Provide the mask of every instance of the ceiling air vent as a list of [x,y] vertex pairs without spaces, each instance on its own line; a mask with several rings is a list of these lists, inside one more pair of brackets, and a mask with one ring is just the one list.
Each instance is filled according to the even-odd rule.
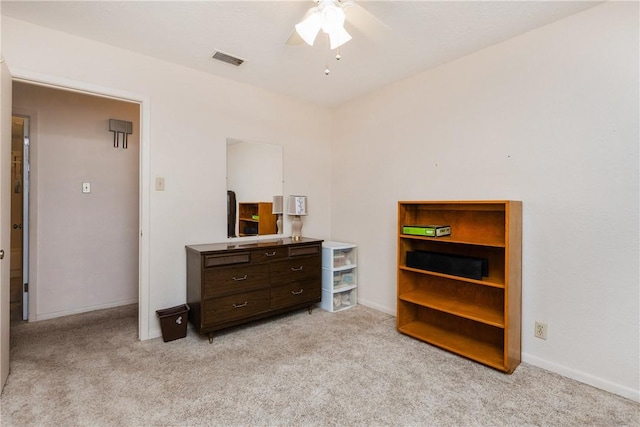
[[244,61],[244,60],[219,51],[216,51],[212,57],[212,59],[214,59],[231,64],[236,66],[240,66]]

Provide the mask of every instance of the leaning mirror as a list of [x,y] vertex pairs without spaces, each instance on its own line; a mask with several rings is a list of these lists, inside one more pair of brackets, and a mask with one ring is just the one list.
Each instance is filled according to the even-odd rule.
[[281,234],[282,230],[283,161],[283,149],[279,145],[227,139],[227,231],[228,237],[236,237]]

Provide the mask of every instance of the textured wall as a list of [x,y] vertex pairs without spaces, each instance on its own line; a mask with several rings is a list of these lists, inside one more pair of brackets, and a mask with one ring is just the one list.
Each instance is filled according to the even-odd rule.
[[[639,399],[639,304],[638,67],[638,3],[617,2],[599,6],[403,81],[346,104],[336,110],[333,143],[332,239],[359,243],[359,297],[362,302],[393,314],[396,309],[396,204],[398,200],[515,199],[523,201],[523,353],[524,360],[634,398]],[[548,323],[548,340],[533,338],[535,320]]]

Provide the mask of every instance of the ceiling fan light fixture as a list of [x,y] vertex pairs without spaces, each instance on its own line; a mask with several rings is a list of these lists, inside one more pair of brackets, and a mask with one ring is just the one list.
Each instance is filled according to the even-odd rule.
[[352,38],[344,28],[345,14],[342,8],[336,0],[319,0],[319,5],[311,9],[307,17],[301,22],[295,25],[295,29],[300,36],[308,45],[312,46],[320,30],[329,35],[330,43],[330,49],[332,50],[347,42]]
[[301,22],[295,25],[295,29],[300,36],[308,45],[313,46],[316,37],[318,33],[322,27],[322,16],[317,10],[311,13],[310,13],[308,17]]
[[322,16],[322,28],[325,33],[329,33],[334,30],[344,25],[345,17],[344,11],[338,6],[337,6],[332,2],[325,5],[320,12]]
[[352,38],[348,32],[344,28],[340,27],[329,33],[330,45],[331,50],[335,49],[347,42]]

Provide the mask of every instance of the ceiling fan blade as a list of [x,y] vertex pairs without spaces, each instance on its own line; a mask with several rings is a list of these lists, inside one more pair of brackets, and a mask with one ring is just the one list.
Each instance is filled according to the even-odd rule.
[[295,29],[294,29],[289,37],[286,42],[287,45],[295,46],[304,44],[304,40],[303,40]]
[[362,6],[350,0],[346,0],[343,2],[343,6],[346,17],[346,24],[352,27],[369,39],[376,40],[380,39],[386,36],[391,30],[389,27]]

